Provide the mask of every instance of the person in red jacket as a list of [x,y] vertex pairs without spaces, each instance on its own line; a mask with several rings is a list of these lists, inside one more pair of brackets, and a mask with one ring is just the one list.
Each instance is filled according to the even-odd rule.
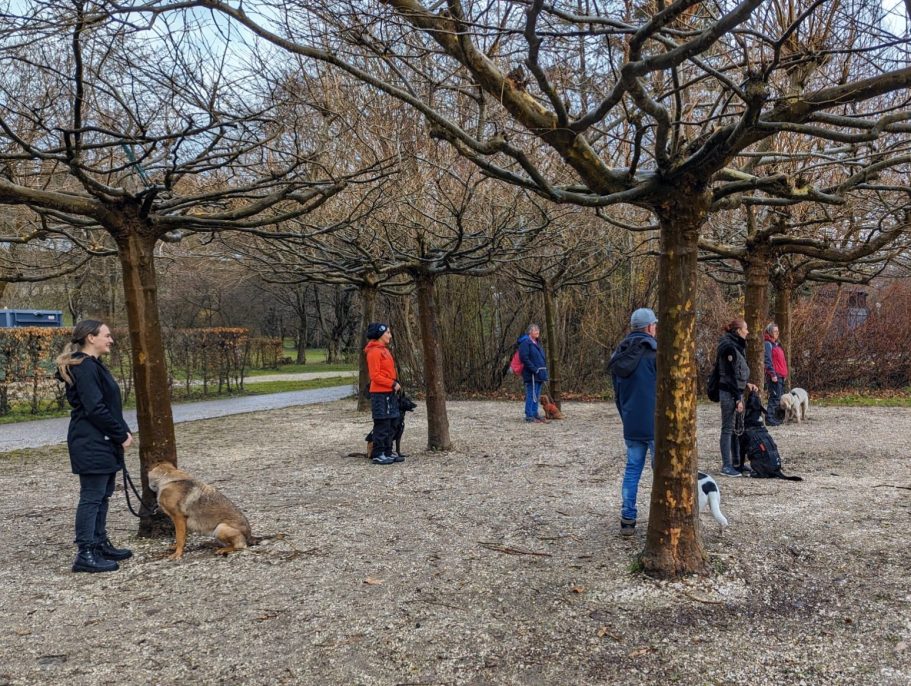
[[365,352],[370,382],[371,411],[374,422],[373,431],[373,449],[371,457],[374,464],[385,465],[404,461],[404,457],[392,451],[392,447],[395,431],[395,422],[399,416],[399,408],[396,393],[402,388],[397,380],[397,374],[394,359],[388,348],[392,335],[388,325],[381,323],[371,323],[366,330],[367,343]]
[[780,400],[783,393],[785,380],[788,375],[788,369],[784,351],[779,341],[780,332],[778,325],[773,322],[767,325],[764,335],[764,362],[766,385],[769,395],[767,410],[767,425],[772,426],[780,424],[779,413]]

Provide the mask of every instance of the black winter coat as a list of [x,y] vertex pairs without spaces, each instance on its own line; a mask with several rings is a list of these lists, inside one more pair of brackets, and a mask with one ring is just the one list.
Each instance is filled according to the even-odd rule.
[[750,372],[746,359],[746,341],[734,332],[726,332],[720,339],[717,349],[716,356],[719,366],[719,388],[735,396],[742,396],[749,380]]
[[68,371],[74,383],[66,385],[66,397],[72,408],[67,440],[72,469],[75,474],[102,474],[116,472],[122,468],[124,452],[122,446],[131,430],[123,418],[121,392],[115,379],[105,365],[92,355],[82,355],[85,359],[79,364],[70,366]]

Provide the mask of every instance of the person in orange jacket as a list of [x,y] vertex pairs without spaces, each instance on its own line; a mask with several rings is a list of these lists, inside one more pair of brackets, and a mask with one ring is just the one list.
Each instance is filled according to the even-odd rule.
[[370,382],[371,411],[374,422],[373,431],[373,449],[371,457],[374,464],[385,465],[404,461],[404,457],[392,451],[392,447],[395,430],[395,424],[400,412],[396,394],[402,388],[398,382],[394,359],[388,348],[392,335],[388,325],[381,323],[371,323],[366,330],[367,343],[365,352]]

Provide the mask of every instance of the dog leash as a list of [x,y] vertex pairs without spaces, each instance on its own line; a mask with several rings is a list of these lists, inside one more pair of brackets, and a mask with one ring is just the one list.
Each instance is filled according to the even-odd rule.
[[[129,511],[136,517],[139,518],[156,514],[158,510],[157,501],[153,508],[149,508],[143,500],[141,495],[136,488],[132,480],[124,462],[123,469],[123,477],[124,491]],[[130,490],[132,490],[137,499],[142,506],[138,512],[133,508],[130,498]],[[144,516],[142,512],[144,508],[146,512]]]

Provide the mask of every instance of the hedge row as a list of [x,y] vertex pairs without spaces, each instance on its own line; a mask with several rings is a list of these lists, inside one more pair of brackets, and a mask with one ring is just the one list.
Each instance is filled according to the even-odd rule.
[[[197,386],[202,394],[231,392],[243,389],[245,375],[252,357],[262,366],[275,366],[281,361],[281,339],[251,339],[246,328],[209,328],[166,331],[164,341],[172,388],[180,382],[189,394]],[[14,402],[28,402],[33,414],[55,406],[62,409],[65,405],[65,396],[62,384],[54,380],[54,360],[70,339],[72,328],[57,328],[24,327],[0,329],[0,415],[9,413]],[[126,403],[132,391],[132,374],[129,336],[127,330],[116,330],[112,331],[115,343],[105,362],[120,383]]]

